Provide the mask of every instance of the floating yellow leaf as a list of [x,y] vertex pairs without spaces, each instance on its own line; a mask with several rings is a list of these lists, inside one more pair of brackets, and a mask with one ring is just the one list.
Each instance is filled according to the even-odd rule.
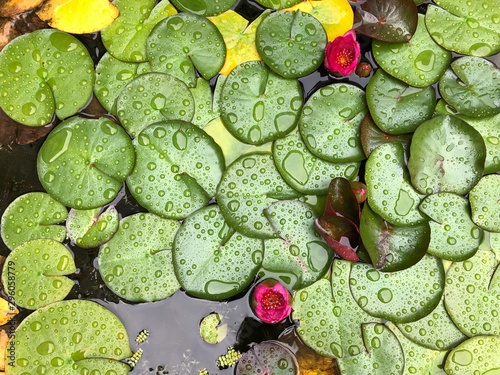
[[47,0],[37,12],[38,16],[52,27],[56,29],[70,33],[78,34],[91,33],[101,30],[108,26],[118,17],[119,13],[118,9],[111,3],[107,0]]
[[11,304],[6,300],[0,297],[0,326],[5,324],[9,322],[14,316],[18,314],[18,310],[15,306]]
[[0,2],[0,17],[10,17],[20,13],[22,13],[33,9],[43,2],[43,0],[5,0]]
[[[0,330],[0,370],[3,371],[5,370],[6,355],[6,351],[9,340],[8,334],[3,330]],[[4,374],[4,372],[0,372],[0,374]]]
[[351,6],[347,0],[307,0],[289,8],[283,10],[286,11],[293,11],[300,10],[303,12],[313,15],[324,27],[329,41],[333,41],[338,36],[340,36],[352,28],[354,15]]
[[256,30],[261,21],[271,12],[265,11],[249,25],[248,21],[240,15],[232,10],[227,11],[214,17],[209,17],[209,20],[215,24],[221,33],[226,44],[226,58],[224,66],[220,69],[220,74],[224,75],[228,75],[232,69],[246,61],[261,60],[260,56],[255,46],[255,42]]

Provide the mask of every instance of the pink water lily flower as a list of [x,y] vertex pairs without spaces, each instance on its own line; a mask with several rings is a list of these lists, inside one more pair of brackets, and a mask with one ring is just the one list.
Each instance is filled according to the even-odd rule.
[[291,312],[291,305],[292,299],[290,294],[286,288],[276,280],[272,279],[266,279],[258,284],[253,290],[251,303],[254,312],[257,317],[265,323],[274,324],[279,322],[288,317]]
[[352,30],[350,30],[342,36],[337,37],[326,45],[324,63],[326,68],[332,73],[336,75],[345,76],[349,75],[355,72],[358,63],[360,59],[360,46],[356,39],[356,33]]

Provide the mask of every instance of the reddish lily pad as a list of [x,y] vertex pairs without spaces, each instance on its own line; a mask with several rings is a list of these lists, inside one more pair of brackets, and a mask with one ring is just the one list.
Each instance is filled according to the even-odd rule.
[[236,375],[257,375],[261,374],[284,375],[294,375],[299,373],[299,366],[295,357],[292,351],[282,344],[276,341],[267,341],[253,345],[251,349],[244,353],[242,357],[239,360],[235,372]]

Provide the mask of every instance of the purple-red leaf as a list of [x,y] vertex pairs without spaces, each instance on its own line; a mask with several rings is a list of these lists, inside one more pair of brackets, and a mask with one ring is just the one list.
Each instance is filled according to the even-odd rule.
[[322,237],[333,250],[343,259],[356,262],[360,260],[355,251],[359,244],[359,235],[358,228],[348,219],[338,216],[323,216],[315,220],[314,224],[315,228]]
[[346,218],[354,224],[356,228],[359,228],[360,214],[360,207],[356,196],[351,187],[351,183],[345,178],[337,177],[332,180],[329,186],[326,204],[325,207],[324,216],[340,216]]

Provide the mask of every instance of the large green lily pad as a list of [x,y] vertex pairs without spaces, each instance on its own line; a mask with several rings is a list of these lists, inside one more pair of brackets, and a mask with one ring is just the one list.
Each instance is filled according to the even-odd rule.
[[479,373],[486,375],[495,375],[500,370],[500,356],[498,356],[498,349],[500,346],[500,336],[480,335],[469,339],[452,350],[447,357],[444,368],[447,374],[452,375],[475,375]]
[[172,0],[172,2],[176,7],[182,11],[204,16],[211,16],[219,14],[231,8],[238,0]]
[[114,206],[110,206],[106,208],[97,208],[86,210],[70,210],[66,223],[69,238],[79,247],[84,248],[95,248],[100,246],[109,240],[117,231],[119,223],[119,214]]
[[63,245],[56,241],[48,239],[36,239],[23,243],[14,249],[5,260],[2,273],[2,283],[8,290],[16,305],[27,309],[34,310],[51,303],[65,298],[75,283],[65,276],[77,272],[71,252]]
[[16,38],[3,49],[0,54],[0,106],[7,115],[19,123],[30,126],[42,126],[52,122],[54,114],[60,119],[64,119],[75,114],[86,105],[92,94],[94,83],[94,64],[85,46],[72,35],[52,29],[43,29],[34,31]]
[[10,203],[2,215],[1,224],[1,237],[7,247],[12,250],[22,243],[31,240],[41,238],[51,239],[60,242],[64,240],[66,236],[66,231],[65,227],[57,224],[61,223],[66,220],[68,213],[66,207],[52,198],[49,194],[42,192],[32,192],[20,196]]
[[167,121],[151,125],[142,131],[133,141],[137,156],[135,167],[127,180],[127,185],[131,193],[141,205],[153,213],[166,218],[181,219],[207,204],[214,195],[225,166],[221,149],[205,132],[194,125],[183,121]]
[[217,205],[210,205],[195,212],[186,218],[176,235],[173,247],[173,262],[177,278],[182,288],[188,293],[197,297],[213,300],[217,300],[229,298],[241,292],[253,281],[262,261],[264,249],[262,240],[247,237],[231,229],[225,222]]
[[99,249],[98,263],[100,275],[108,287],[117,295],[129,301],[138,302],[155,301],[165,299],[178,290],[180,286],[175,276],[172,261],[172,249],[174,237],[180,225],[177,221],[161,218],[151,213],[138,213],[126,217],[120,221],[119,229],[112,239]]
[[38,154],[37,163],[38,175],[42,185],[49,194],[68,207],[80,209],[89,209],[99,207],[111,202],[116,196],[122,187],[125,179],[132,170],[135,159],[134,149],[129,137],[123,128],[107,118],[89,119],[74,117],[59,124],[47,137]]
[[129,373],[131,367],[120,361],[132,355],[129,345],[129,339],[123,323],[111,312],[95,302],[83,300],[68,300],[55,303],[37,310],[21,322],[9,344],[15,347],[16,361],[7,361],[7,373],[14,375],[45,373],[74,374],[102,374],[125,375]]
[[284,9],[292,6],[300,2],[300,0],[256,0],[256,2],[267,8],[278,10]]
[[447,49],[461,54],[479,56],[487,56],[492,55],[500,51],[500,35],[498,31],[499,18],[498,9],[498,2],[494,0],[475,1],[457,0],[435,0],[436,6],[432,4],[427,8],[425,19],[426,26],[431,36],[438,44]]
[[368,110],[365,98],[365,92],[356,86],[342,83],[335,83],[322,87],[314,92],[304,105],[299,123],[299,129],[304,142],[311,153],[323,159],[334,162],[342,162],[360,161],[365,158],[360,141],[360,126],[363,119]]

